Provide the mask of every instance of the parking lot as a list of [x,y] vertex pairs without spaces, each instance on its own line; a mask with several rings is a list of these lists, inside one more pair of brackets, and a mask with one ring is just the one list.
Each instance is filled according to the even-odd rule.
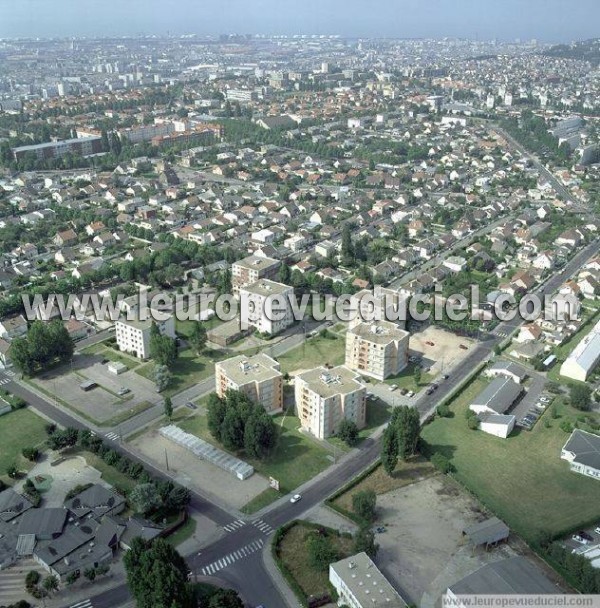
[[424,369],[430,368],[429,373],[436,375],[442,373],[463,360],[468,354],[475,342],[469,338],[459,336],[434,326],[428,326],[423,330],[410,335],[409,346],[410,355],[422,356]]
[[[532,428],[541,415],[550,404],[552,400],[552,396],[544,392],[544,388],[546,384],[546,379],[540,374],[533,372],[531,379],[526,387],[527,391],[524,396],[509,413],[515,416],[517,420],[517,425],[523,428]],[[533,424],[520,424],[526,416],[530,416]],[[540,399],[549,400],[541,403]]]
[[[568,549],[575,550],[579,552],[600,547],[600,520],[595,525],[578,531],[564,539],[564,544]],[[600,560],[600,552],[598,557]]]
[[[107,363],[102,363],[101,356],[81,354],[75,357],[72,365],[37,376],[34,382],[46,392],[56,396],[59,401],[80,412],[85,416],[100,424],[105,423],[119,416],[125,416],[128,411],[136,412],[146,404],[156,404],[160,399],[152,382],[131,370],[118,375],[110,373]],[[84,391],[81,386],[87,379],[98,385],[90,390]],[[120,395],[121,389],[126,389],[128,393]]]

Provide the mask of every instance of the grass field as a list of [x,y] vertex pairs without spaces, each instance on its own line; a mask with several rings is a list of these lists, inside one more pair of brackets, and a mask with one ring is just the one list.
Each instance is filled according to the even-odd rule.
[[486,384],[478,378],[461,393],[450,405],[454,418],[437,418],[423,429],[422,436],[431,446],[432,450],[440,452],[449,458],[456,469],[455,477],[490,509],[514,530],[528,540],[535,540],[542,531],[555,535],[600,517],[600,484],[595,480],[570,472],[568,463],[560,459],[561,449],[569,435],[558,427],[563,420],[576,422],[581,413],[559,402],[557,406],[559,418],[551,419],[551,410],[547,411],[531,431],[516,431],[507,439],[500,439],[484,433],[468,429],[465,414],[471,400]]
[[[366,411],[366,426],[359,431],[359,442],[369,437],[377,428],[386,423],[389,419],[393,408],[377,398],[376,400],[367,400]],[[328,442],[344,451],[349,451],[350,447],[345,444],[342,440],[336,437],[329,437]]]
[[368,476],[339,496],[333,502],[334,505],[350,512],[352,511],[352,495],[359,491],[372,490],[378,495],[384,494],[391,491],[411,484],[417,481],[428,477],[436,472],[433,466],[423,457],[416,457],[404,462],[400,461],[393,475],[389,476],[380,464]]
[[320,366],[327,363],[334,366],[343,364],[345,359],[345,338],[333,334],[329,332],[329,337],[316,336],[308,339],[301,345],[282,355],[277,358],[281,366],[282,373],[291,373],[297,370],[305,370]]
[[[311,527],[305,526],[300,522],[288,530],[281,541],[279,548],[279,555],[282,561],[307,597],[313,595],[317,596],[329,592],[329,570],[320,571],[315,570],[312,566],[306,546],[306,535],[315,530]],[[328,539],[337,552],[339,560],[352,555],[353,539],[344,537],[339,537],[333,534],[329,534]]]
[[166,537],[166,541],[174,547],[176,547],[192,536],[196,530],[197,524],[196,520],[191,517],[189,517],[185,523],[172,534]]
[[422,372],[419,386],[415,381],[414,375],[415,363],[409,362],[406,368],[396,375],[390,377],[385,380],[385,384],[396,384],[400,389],[404,388],[408,390],[416,393],[429,384],[433,380],[434,375],[424,372]]
[[253,514],[272,503],[283,496],[283,494],[272,488],[267,488],[241,508],[241,512],[247,514]]
[[[299,431],[300,423],[298,417],[281,414],[274,417],[274,422],[280,430],[276,447],[270,457],[263,461],[246,458],[243,452],[238,455],[251,464],[257,472],[267,477],[271,476],[280,481],[280,493],[287,493],[317,475],[331,464],[328,451],[309,437]],[[189,418],[179,423],[180,428],[220,447],[211,436],[208,430],[206,416],[200,414]]]
[[[163,397],[175,395],[214,374],[214,362],[221,360],[225,356],[223,352],[218,350],[207,350],[198,355],[189,348],[179,353],[179,356],[171,368],[172,378],[171,382],[168,388],[161,393]],[[155,365],[152,361],[136,369],[137,373],[150,380],[153,381],[153,370]]]
[[41,447],[47,436],[45,430],[46,422],[26,407],[6,414],[0,418],[0,478],[8,482],[6,474],[8,467],[14,464],[22,471],[28,470],[34,465],[22,457],[21,450],[25,447]]

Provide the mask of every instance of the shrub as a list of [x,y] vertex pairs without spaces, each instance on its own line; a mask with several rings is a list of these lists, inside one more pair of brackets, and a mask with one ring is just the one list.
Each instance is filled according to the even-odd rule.
[[450,409],[448,405],[443,404],[439,406],[438,407],[436,411],[438,416],[443,418],[451,416],[450,415]]
[[33,447],[27,447],[22,449],[22,455],[28,460],[32,462],[38,461],[37,460],[39,456],[39,451],[37,448]]
[[430,460],[434,467],[442,473],[446,474],[452,471],[453,467],[450,461],[447,457],[440,453],[436,451],[432,456]]

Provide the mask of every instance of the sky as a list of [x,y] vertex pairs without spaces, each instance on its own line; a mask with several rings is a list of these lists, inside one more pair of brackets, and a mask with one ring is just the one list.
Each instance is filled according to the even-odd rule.
[[365,37],[428,38],[461,37],[474,39],[525,40],[536,39],[542,42],[566,42],[600,36],[600,0],[179,0],[0,0],[0,38],[31,37],[114,36],[146,34],[220,34],[224,33],[275,34],[337,34],[347,37]]

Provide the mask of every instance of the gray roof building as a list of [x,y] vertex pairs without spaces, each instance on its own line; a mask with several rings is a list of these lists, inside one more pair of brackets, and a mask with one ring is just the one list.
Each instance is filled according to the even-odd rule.
[[497,377],[475,398],[470,406],[471,409],[477,413],[483,413],[487,412],[491,413],[504,414],[518,398],[521,394],[523,388],[508,377]]
[[562,449],[561,458],[570,462],[571,470],[575,471],[594,478],[600,479],[600,436],[579,429],[575,429]]
[[454,596],[466,595],[521,594],[553,594],[561,592],[543,573],[524,557],[518,556],[491,563],[474,572],[455,584],[448,588],[447,595]]
[[0,493],[0,521],[8,522],[33,507],[32,503],[26,498],[17,493],[12,488],[8,488],[1,492]]
[[475,524],[465,529],[463,533],[468,539],[470,543],[474,546],[486,545],[487,546],[493,545],[508,538],[510,531],[506,524],[496,517],[492,517],[481,522]]

